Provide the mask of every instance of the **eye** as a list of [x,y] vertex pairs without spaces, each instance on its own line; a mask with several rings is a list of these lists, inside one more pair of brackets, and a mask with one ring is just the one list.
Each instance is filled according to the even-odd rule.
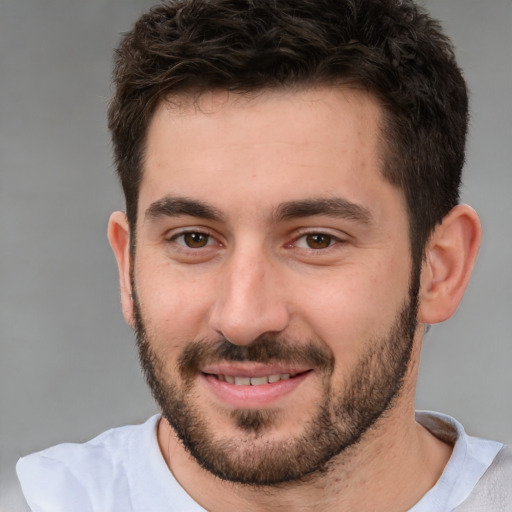
[[309,233],[302,236],[295,241],[295,246],[300,248],[317,250],[326,249],[339,241],[340,240],[332,235],[322,233]]
[[212,245],[216,243],[214,239],[209,234],[202,232],[194,231],[179,234],[172,237],[171,240],[179,245],[192,249],[200,249]]

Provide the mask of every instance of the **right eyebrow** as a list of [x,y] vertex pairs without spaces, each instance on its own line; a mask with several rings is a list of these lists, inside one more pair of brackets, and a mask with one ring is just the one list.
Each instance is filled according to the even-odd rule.
[[338,218],[342,218],[368,225],[372,224],[373,218],[371,211],[366,207],[341,197],[325,198],[312,198],[287,202],[280,205],[273,214],[273,218],[275,222],[282,220],[290,220],[300,218],[323,215]]
[[153,203],[145,210],[145,219],[150,220],[156,220],[163,217],[167,217],[188,216],[205,219],[205,220],[220,221],[224,218],[220,211],[214,207],[204,202],[183,197],[167,196]]

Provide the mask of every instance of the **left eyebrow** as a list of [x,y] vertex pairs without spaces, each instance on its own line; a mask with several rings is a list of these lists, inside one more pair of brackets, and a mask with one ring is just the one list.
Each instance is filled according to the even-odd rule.
[[219,221],[223,219],[222,213],[214,207],[204,202],[184,197],[177,197],[167,196],[152,203],[145,212],[145,219],[156,220],[162,217],[169,217],[188,216],[195,217],[207,220]]
[[272,216],[274,222],[321,215],[332,217],[341,218],[369,225],[373,222],[373,217],[371,211],[366,207],[343,198],[313,198],[301,200],[286,202],[277,207]]

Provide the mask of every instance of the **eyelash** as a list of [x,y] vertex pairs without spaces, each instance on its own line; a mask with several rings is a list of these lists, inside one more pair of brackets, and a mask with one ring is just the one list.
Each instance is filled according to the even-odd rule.
[[[290,248],[295,247],[302,250],[317,252],[324,251],[340,243],[344,243],[344,240],[332,234],[321,231],[312,231],[302,233],[291,242],[284,247]],[[221,246],[220,242],[215,243],[215,237],[207,231],[197,230],[193,229],[177,233],[167,238],[167,242],[172,242],[176,244],[184,250],[191,250],[195,251],[216,245]],[[202,245],[200,240],[197,247],[193,247],[183,239],[188,235],[192,236],[195,235],[199,237],[207,237],[206,244]],[[322,239],[328,244],[323,247],[311,247],[311,242],[316,243],[314,239],[307,241],[307,237],[319,237],[318,244],[322,245]],[[298,244],[302,239],[307,246],[302,247]],[[182,242],[177,241],[181,238],[183,238]]]
[[[309,251],[315,253],[317,253],[328,250],[334,246],[341,244],[346,241],[340,237],[324,231],[318,230],[320,231],[312,231],[304,232],[294,239],[295,240],[286,246],[291,247],[296,247],[302,250]],[[321,238],[328,239],[328,244],[324,247],[311,247],[307,240],[306,242],[307,237],[317,237]],[[302,247],[299,246],[299,241],[304,240],[304,243],[308,246]]]
[[[173,235],[169,236],[166,240],[174,243],[184,250],[194,250],[203,249],[210,246],[215,245],[222,245],[219,241],[215,244],[211,242],[216,240],[214,236],[209,232],[198,229],[189,229],[191,230],[182,231]],[[207,238],[206,244],[202,246],[198,247],[192,247],[183,240],[183,243],[178,242],[178,239],[186,237],[188,235],[196,235]]]

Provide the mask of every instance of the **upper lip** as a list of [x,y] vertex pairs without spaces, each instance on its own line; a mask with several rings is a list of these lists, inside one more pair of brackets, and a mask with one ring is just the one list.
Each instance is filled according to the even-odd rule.
[[205,366],[199,369],[203,374],[222,375],[245,377],[261,377],[273,375],[284,374],[296,375],[312,369],[309,367],[281,364],[277,363],[273,364],[251,363],[219,363]]

